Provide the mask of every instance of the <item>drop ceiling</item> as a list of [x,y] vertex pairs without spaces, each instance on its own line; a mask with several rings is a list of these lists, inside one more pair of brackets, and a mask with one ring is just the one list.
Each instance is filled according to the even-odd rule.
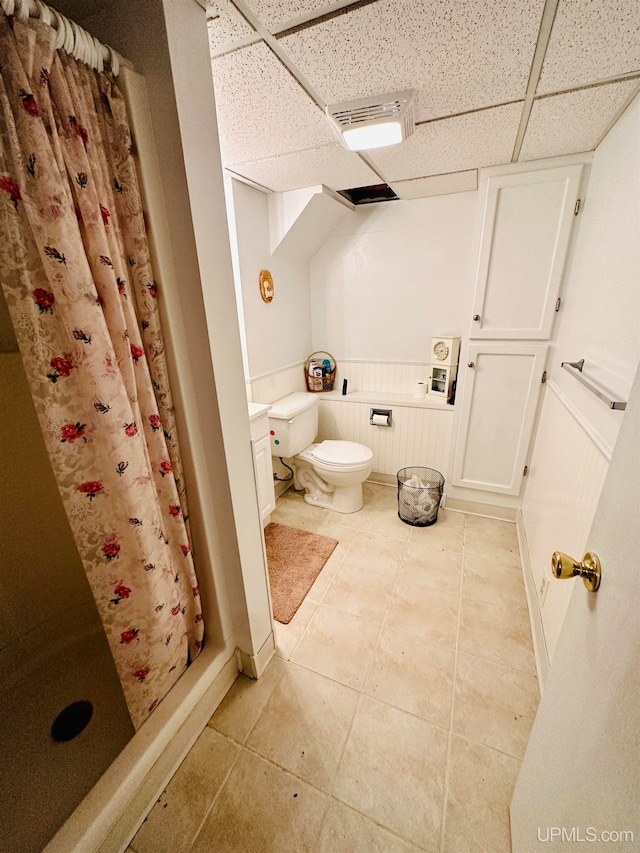
[[[478,168],[593,150],[640,89],[640,5],[637,0],[347,0],[330,3],[319,0],[208,0],[209,34],[223,164],[227,170],[272,191],[282,191],[320,184],[339,190],[387,182],[402,199],[475,189]],[[323,110],[327,104],[394,92],[413,88],[416,125],[413,135],[399,145],[358,154],[344,148]]]

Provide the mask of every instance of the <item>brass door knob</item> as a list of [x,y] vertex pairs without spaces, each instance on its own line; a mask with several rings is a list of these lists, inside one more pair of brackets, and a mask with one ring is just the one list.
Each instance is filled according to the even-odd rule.
[[582,561],[580,562],[561,552],[553,552],[551,563],[553,575],[557,578],[562,579],[581,576],[585,586],[589,590],[595,592],[599,588],[601,580],[601,565],[598,556],[591,552],[585,554]]

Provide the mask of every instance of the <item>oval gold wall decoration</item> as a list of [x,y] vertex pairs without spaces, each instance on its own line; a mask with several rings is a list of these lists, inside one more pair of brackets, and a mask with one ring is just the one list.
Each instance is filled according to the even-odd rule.
[[260,291],[263,301],[268,303],[272,301],[274,297],[274,284],[272,275],[269,270],[262,270],[260,273],[259,284],[260,282]]

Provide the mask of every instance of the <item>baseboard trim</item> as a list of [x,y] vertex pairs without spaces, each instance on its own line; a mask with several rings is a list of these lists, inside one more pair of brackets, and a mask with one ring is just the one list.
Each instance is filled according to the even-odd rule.
[[522,511],[518,508],[516,520],[516,524],[523,576],[528,607],[536,667],[540,692],[542,696],[550,667],[539,601],[533,578],[524,522]]
[[250,655],[237,648],[235,654],[238,670],[249,677],[256,679],[260,677],[266,668],[276,651],[276,641],[273,631],[267,639],[259,651],[254,655]]
[[[217,657],[209,661],[197,659],[170,692],[151,718],[138,732],[46,847],[44,853],[123,853],[151,809],[237,677],[238,669],[234,654],[220,667]],[[215,668],[220,668],[214,676],[210,671]]]
[[458,511],[489,518],[513,522],[516,521],[517,508],[502,506],[459,498],[449,496],[445,494],[443,498],[442,508]]

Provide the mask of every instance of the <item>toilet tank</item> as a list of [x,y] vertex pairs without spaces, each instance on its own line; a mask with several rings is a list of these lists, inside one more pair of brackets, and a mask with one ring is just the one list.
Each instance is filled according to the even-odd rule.
[[318,427],[318,398],[314,394],[303,392],[296,392],[272,403],[269,415],[269,423],[271,443],[271,452],[273,456],[290,458],[298,454],[312,443],[316,438]]

